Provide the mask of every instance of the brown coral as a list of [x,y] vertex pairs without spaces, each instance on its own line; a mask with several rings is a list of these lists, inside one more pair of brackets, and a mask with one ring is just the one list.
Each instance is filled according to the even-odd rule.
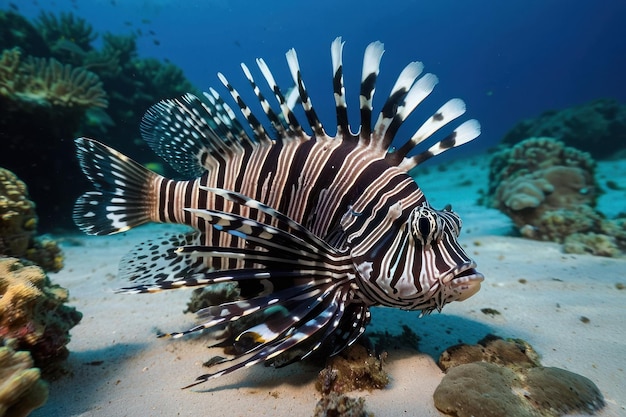
[[12,256],[24,256],[36,229],[37,220],[35,212],[35,206],[33,202],[29,200],[26,185],[14,175],[11,171],[0,168],[0,254]]
[[35,210],[35,205],[29,198],[26,185],[9,170],[0,168],[0,255],[24,258],[36,263],[47,271],[59,271],[63,266],[63,256],[61,250],[54,240],[39,238],[35,236],[37,221]]
[[48,394],[48,387],[40,378],[40,370],[33,367],[33,361],[29,353],[22,351],[16,352],[9,342],[9,346],[0,346],[0,416],[11,416],[15,417],[26,416],[33,410],[41,406],[46,402]]
[[22,61],[20,50],[15,48],[10,50],[5,50],[0,58],[0,95],[5,97],[26,107],[31,106],[54,106],[86,109],[92,107],[106,107],[108,103],[101,82],[97,75],[81,67],[74,67],[62,64],[53,58],[48,59],[29,57]]
[[68,291],[57,285],[53,285],[43,271],[38,266],[25,266],[14,258],[0,259],[0,338],[7,339],[15,339],[19,349],[30,351],[37,365],[47,371],[54,371],[59,361],[64,360],[69,353],[65,345],[69,342],[69,330],[80,321],[82,315],[73,308],[63,305],[68,299]]
[[489,335],[476,345],[457,345],[447,349],[441,356],[439,366],[447,372],[434,394],[435,405],[440,411],[459,417],[481,416],[488,417],[556,417],[564,414],[577,412],[592,413],[604,407],[604,399],[594,383],[584,377],[562,369],[541,366],[535,351],[527,342],[519,339],[505,340]]

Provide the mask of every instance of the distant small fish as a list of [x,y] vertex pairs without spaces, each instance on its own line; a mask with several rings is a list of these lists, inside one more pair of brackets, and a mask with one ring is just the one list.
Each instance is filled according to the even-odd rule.
[[146,24],[150,24],[151,22],[151,20],[147,19],[145,19],[145,18],[141,20],[141,23]]
[[155,35],[155,32],[153,30],[149,30],[149,34],[151,35]]
[[[255,61],[278,107],[271,106],[246,65],[241,66],[271,128],[267,128],[244,102],[240,94],[220,72],[218,77],[231,95],[250,129],[245,128],[227,103],[213,88],[201,99],[191,94],[157,103],[144,116],[140,130],[150,147],[188,180],[172,180],[156,174],[104,144],[84,137],[76,140],[79,163],[95,189],[78,198],[73,218],[82,231],[96,235],[119,233],[148,222],[181,223],[192,227],[194,232],[151,239],[134,249],[120,264],[120,277],[133,283],[119,292],[143,293],[228,282],[238,284],[238,299],[198,311],[202,323],[187,330],[163,335],[177,337],[207,329],[216,330],[236,321],[239,331],[213,333],[217,346],[227,347],[230,356],[211,361],[211,372],[199,377],[189,387],[265,360],[279,367],[319,352],[333,356],[357,340],[370,321],[370,307],[380,305],[429,313],[453,301],[463,301],[478,291],[483,277],[458,241],[462,222],[449,206],[439,211],[431,206],[409,172],[421,163],[445,151],[472,140],[481,133],[477,120],[466,120],[444,138],[418,153],[415,148],[465,112],[465,104],[459,99],[448,100],[408,138],[393,142],[402,123],[434,89],[438,77],[429,73],[422,76],[423,66],[419,61],[408,64],[400,74],[379,114],[372,119],[374,90],[384,46],[377,41],[365,49],[359,97],[361,124],[350,127],[346,105],[342,58],[343,42],[338,37],[331,46],[337,134],[330,137],[318,117],[305,86],[295,50],[287,52],[287,63],[298,95],[288,103],[264,59]],[[312,133],[307,133],[290,106],[300,103]]]
[[158,39],[154,39],[153,41],[154,45],[158,45],[156,46],[160,45],[160,41]]
[[127,26],[133,26],[133,23],[130,21],[126,21],[123,23]]
[[53,46],[53,50],[57,51],[61,50],[69,52],[79,56],[85,56],[86,53],[79,45],[72,41],[64,38],[63,38],[56,41]]
[[14,3],[10,2],[9,5],[9,6],[12,10],[17,11],[19,10],[18,6]]

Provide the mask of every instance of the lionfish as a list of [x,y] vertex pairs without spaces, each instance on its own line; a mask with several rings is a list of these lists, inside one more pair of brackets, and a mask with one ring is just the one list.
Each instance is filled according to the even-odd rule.
[[[198,310],[199,324],[185,331],[166,334],[177,337],[207,329],[222,329],[240,319],[240,332],[224,332],[214,346],[227,346],[233,355],[219,360],[214,371],[201,376],[190,387],[264,360],[279,367],[318,352],[333,356],[356,341],[370,320],[370,306],[387,306],[427,313],[441,309],[447,302],[464,300],[476,293],[483,278],[457,240],[461,230],[461,218],[448,206],[440,211],[431,206],[409,172],[423,161],[478,137],[481,128],[476,120],[465,121],[450,134],[420,153],[413,149],[466,111],[462,99],[450,99],[422,124],[413,136],[394,147],[391,142],[402,123],[434,88],[439,79],[430,72],[420,77],[424,65],[412,61],[402,70],[372,127],[373,97],[384,45],[378,41],[368,45],[364,54],[359,98],[361,123],[355,133],[349,124],[343,77],[342,54],[344,43],[339,37],[331,45],[337,134],[330,137],[317,116],[303,80],[296,52],[292,49],[285,54],[297,97],[312,132],[308,133],[299,123],[287,93],[283,94],[263,58],[255,61],[279,107],[271,106],[246,65],[240,64],[268,121],[261,122],[222,73],[217,75],[235,101],[249,129],[213,88],[201,99],[191,94],[161,101],[149,109],[141,122],[141,134],[152,149],[188,180],[174,180],[158,175],[108,146],[89,138],[77,138],[77,155],[83,171],[96,188],[78,198],[73,216],[76,224],[87,234],[104,235],[122,232],[151,221],[190,225],[194,231],[142,244],[121,261],[119,276],[133,283],[118,292],[143,293],[229,282],[238,284],[238,299]],[[255,313],[258,320],[248,320]]]

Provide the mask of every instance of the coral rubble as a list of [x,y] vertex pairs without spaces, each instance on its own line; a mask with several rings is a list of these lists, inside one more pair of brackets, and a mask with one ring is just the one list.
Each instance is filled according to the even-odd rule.
[[356,390],[370,389],[383,389],[389,382],[389,377],[383,369],[383,361],[368,352],[364,346],[355,344],[328,360],[327,366],[320,372],[316,384],[316,388],[325,395],[331,392],[344,393]]
[[555,417],[570,413],[593,413],[604,407],[604,398],[594,383],[582,376],[562,369],[541,366],[536,353],[528,343],[519,339],[505,340],[489,335],[476,345],[456,345],[446,350],[441,356],[439,364],[446,374],[434,394],[435,405],[442,412],[459,417],[479,416],[490,417]]
[[626,151],[626,105],[622,105],[613,99],[598,99],[582,105],[564,109],[548,111],[535,118],[522,121],[512,128],[502,139],[502,143],[511,145],[531,137],[553,137],[563,142],[567,145],[588,152],[595,158],[605,158],[618,151]]
[[40,379],[40,370],[34,367],[33,361],[29,353],[24,351],[15,351],[11,341],[2,347],[0,344],[0,416],[15,417],[27,416],[33,410],[41,406],[46,402],[48,394],[48,389],[47,384]]
[[372,416],[365,409],[365,400],[362,398],[355,399],[347,396],[335,393],[330,393],[329,395],[325,396],[318,402],[314,411],[314,417],[367,417]]
[[489,205],[499,209],[509,216],[522,235],[529,238],[567,243],[563,249],[568,252],[585,253],[604,256],[618,256],[626,249],[626,229],[622,220],[608,220],[595,209],[596,200],[600,190],[595,177],[595,163],[589,154],[567,146],[552,138],[542,137],[527,139],[510,148],[505,148],[494,154],[491,160],[487,198]]
[[0,258],[0,339],[15,339],[16,347],[21,350],[26,350],[30,352],[37,366],[45,372],[52,374],[58,371],[58,364],[67,357],[69,352],[66,347],[70,339],[69,330],[81,320],[82,314],[74,308],[65,305],[68,299],[68,291],[60,286],[52,284],[42,269],[36,266],[25,266],[16,258]]

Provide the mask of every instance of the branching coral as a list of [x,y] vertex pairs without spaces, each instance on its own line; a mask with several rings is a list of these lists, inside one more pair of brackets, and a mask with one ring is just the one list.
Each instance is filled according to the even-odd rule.
[[19,75],[18,68],[19,70],[21,52],[17,47],[12,49],[4,50],[0,58],[0,96],[9,96],[17,90],[16,84],[19,80]]
[[91,43],[97,38],[97,34],[93,32],[93,27],[85,19],[75,16],[72,12],[66,13],[63,12],[58,16],[50,12],[48,13],[42,12],[35,23],[37,28],[48,44],[52,45],[61,40],[71,41],[84,50],[91,50]]
[[48,394],[48,388],[45,382],[40,379],[40,370],[33,367],[33,361],[29,353],[24,351],[17,352],[13,349],[12,340],[4,346],[0,346],[0,416],[25,417],[33,410],[41,406],[46,402]]
[[79,322],[83,315],[73,308],[64,305],[68,298],[68,291],[57,285],[53,285],[43,271],[38,266],[25,266],[16,258],[0,258],[0,339],[15,339],[17,348],[30,351],[35,363],[46,372],[56,372],[58,363],[66,358],[69,352],[66,346],[70,339],[69,330]]

